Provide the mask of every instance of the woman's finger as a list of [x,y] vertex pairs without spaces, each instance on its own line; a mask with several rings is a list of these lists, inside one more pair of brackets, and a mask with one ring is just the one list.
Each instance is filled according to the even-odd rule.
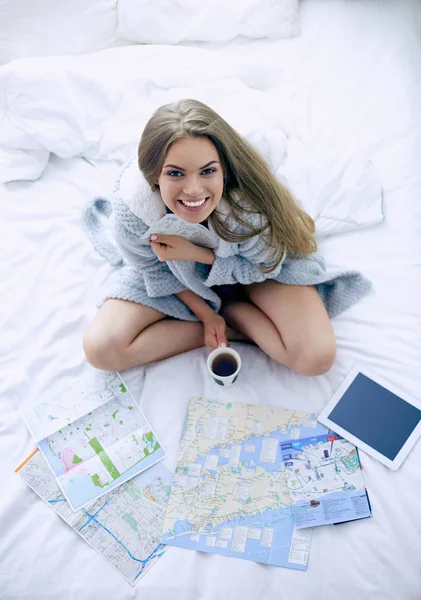
[[153,242],[163,244],[167,246],[173,246],[174,244],[174,239],[176,236],[167,235],[161,234],[153,234],[150,236],[150,240],[151,244]]
[[172,250],[171,248],[167,246],[157,242],[150,242],[150,244],[154,252],[159,260],[165,262],[171,260],[172,260],[172,253],[171,255]]
[[167,246],[159,242],[150,242],[150,245],[155,252],[157,254],[161,253],[161,254],[166,252]]
[[154,248],[162,250],[164,252],[166,252],[173,249],[169,246],[166,244],[159,242],[150,242],[150,245]]
[[152,234],[150,237],[150,241],[153,242],[157,243],[164,244],[166,243],[165,238],[168,237],[162,234]]
[[206,334],[204,342],[206,346],[210,348],[212,350],[216,349],[218,346],[217,338],[215,333],[214,332]]
[[228,346],[228,341],[226,337],[226,325],[224,324],[218,327],[216,331],[216,339],[218,346],[219,347]]

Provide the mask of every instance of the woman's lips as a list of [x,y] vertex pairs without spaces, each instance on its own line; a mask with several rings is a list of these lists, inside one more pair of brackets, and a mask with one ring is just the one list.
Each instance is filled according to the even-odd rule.
[[[206,198],[194,201],[178,199],[177,202],[182,206],[183,210],[185,210],[189,212],[198,212],[202,210],[207,204],[209,200],[209,197],[206,197]],[[190,204],[185,204],[185,202],[187,202]]]

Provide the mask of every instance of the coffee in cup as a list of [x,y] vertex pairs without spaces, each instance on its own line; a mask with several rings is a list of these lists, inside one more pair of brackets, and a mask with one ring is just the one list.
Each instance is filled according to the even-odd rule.
[[224,387],[231,387],[237,379],[241,366],[241,359],[239,354],[231,348],[222,347],[211,352],[208,358],[207,365],[210,373],[217,384]]

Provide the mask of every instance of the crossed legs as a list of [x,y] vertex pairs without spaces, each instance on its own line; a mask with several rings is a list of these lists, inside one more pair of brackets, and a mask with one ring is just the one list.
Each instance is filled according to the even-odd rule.
[[[336,348],[332,327],[324,306],[315,288],[304,286],[290,286],[270,281],[248,285],[245,290],[249,301],[228,303],[222,313],[228,324],[227,337],[230,341],[252,341],[274,360],[304,375],[318,375],[327,371],[334,361]],[[95,367],[107,370],[121,370],[162,359],[203,346],[203,327],[201,323],[174,320],[151,308],[124,300],[111,299],[106,301],[85,333],[83,344],[87,360]]]

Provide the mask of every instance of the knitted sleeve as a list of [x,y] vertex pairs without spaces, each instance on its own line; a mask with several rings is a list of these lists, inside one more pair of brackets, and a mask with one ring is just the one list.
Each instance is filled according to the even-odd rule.
[[149,297],[161,297],[178,293],[185,290],[186,286],[179,281],[165,262],[160,262],[150,246],[148,239],[144,237],[148,228],[144,222],[137,217],[122,203],[114,204],[112,230],[115,241],[127,263],[139,267],[144,280],[147,293]]
[[273,259],[273,251],[268,245],[263,236],[259,235],[237,245],[237,250],[236,254],[225,258],[216,256],[214,263],[205,282],[207,286],[222,285],[227,285],[239,283],[245,285],[275,278],[279,275],[285,257],[285,253],[280,263],[273,271],[266,273],[262,272],[262,265],[269,267],[274,264]]

